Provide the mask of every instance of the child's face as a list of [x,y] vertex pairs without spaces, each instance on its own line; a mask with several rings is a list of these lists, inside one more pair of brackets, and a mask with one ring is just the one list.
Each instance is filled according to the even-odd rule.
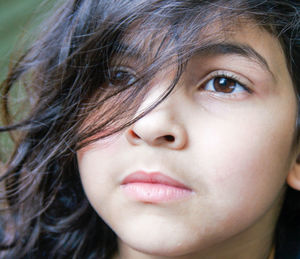
[[[99,141],[78,152],[78,160],[81,178],[87,196],[92,206],[120,238],[121,251],[132,251],[132,248],[144,253],[172,256],[199,252],[230,254],[242,249],[258,247],[257,252],[268,247],[278,213],[286,179],[291,167],[295,154],[291,151],[296,118],[296,100],[292,84],[285,62],[283,53],[277,40],[257,27],[249,27],[235,33],[225,39],[226,43],[245,45],[255,50],[265,61],[253,54],[237,54],[235,48],[227,49],[227,53],[217,50],[213,51],[209,55],[204,53],[191,59],[175,91],[162,103],[151,112],[120,134],[104,141]],[[159,172],[185,185],[187,189],[155,184],[143,184],[135,177],[132,183],[124,184],[124,179],[139,170],[146,173]],[[147,107],[158,99],[169,84],[175,72],[171,69],[162,71],[152,81],[153,86],[140,109]],[[228,75],[240,83],[230,80],[226,82]]]

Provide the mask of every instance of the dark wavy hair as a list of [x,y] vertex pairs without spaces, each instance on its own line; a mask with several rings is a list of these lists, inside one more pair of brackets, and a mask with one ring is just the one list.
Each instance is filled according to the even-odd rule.
[[[110,258],[117,250],[116,236],[91,207],[83,191],[78,172],[76,157],[76,151],[94,141],[118,132],[132,124],[154,108],[167,97],[176,85],[188,61],[196,52],[207,51],[211,43],[222,40],[222,36],[237,25],[250,21],[278,38],[284,51],[288,68],[295,87],[299,108],[300,77],[300,5],[298,0],[122,0],[66,0],[56,9],[51,18],[42,27],[41,35],[15,63],[1,87],[1,107],[4,126],[0,127],[0,132],[9,132],[15,142],[15,149],[5,166],[0,179],[3,184],[1,196],[3,202],[0,223],[0,258],[83,258],[87,259],[102,258]],[[275,238],[276,250],[276,258],[299,258],[300,242],[300,194],[288,187],[284,204],[277,226]],[[135,115],[137,109],[150,87],[147,83],[160,69],[171,64],[177,65],[177,73],[172,83],[163,95],[143,113]],[[22,120],[14,120],[11,92],[20,87],[27,96],[27,100],[23,105]],[[114,69],[138,52],[139,57],[138,71],[129,72]],[[299,143],[299,124],[296,125],[295,143]],[[89,119],[88,127],[82,123]]]

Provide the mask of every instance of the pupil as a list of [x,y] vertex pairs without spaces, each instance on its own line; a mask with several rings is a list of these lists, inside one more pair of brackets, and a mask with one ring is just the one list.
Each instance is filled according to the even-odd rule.
[[219,84],[224,87],[227,85],[227,79],[225,78],[220,78],[219,80]]
[[120,71],[118,72],[117,72],[115,76],[116,80],[120,80],[125,79],[125,73]]
[[116,86],[126,86],[132,83],[133,83],[134,79],[128,72],[120,71],[117,71],[113,72],[110,78],[110,83],[111,83]]
[[213,82],[215,90],[218,92],[230,93],[234,91],[235,87],[235,82],[234,80],[223,77],[219,77],[215,78],[214,82]]

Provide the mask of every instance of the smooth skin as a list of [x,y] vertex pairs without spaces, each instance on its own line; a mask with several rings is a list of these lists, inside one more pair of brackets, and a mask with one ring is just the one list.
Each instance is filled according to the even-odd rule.
[[[147,115],[119,134],[104,141],[100,140],[77,152],[80,175],[86,195],[95,210],[119,237],[119,251],[114,258],[131,259],[175,258],[186,259],[263,259],[275,257],[271,254],[274,231],[287,183],[295,189],[300,189],[300,171],[296,159],[298,154],[293,145],[295,131],[297,106],[295,94],[282,49],[277,39],[254,25],[245,25],[225,36],[222,43],[250,46],[263,60],[256,56],[243,55],[235,53],[202,53],[191,58],[183,75],[174,92],[163,102]],[[138,170],[150,171],[159,171],[183,183],[192,190],[192,194],[181,200],[157,203],[147,203],[132,199],[125,194],[121,187],[122,180],[131,173]],[[151,83],[153,86],[141,106],[139,112],[156,101],[170,83],[174,74],[174,67],[157,74]],[[225,83],[224,91],[217,87]],[[229,82],[226,77],[234,77]]]

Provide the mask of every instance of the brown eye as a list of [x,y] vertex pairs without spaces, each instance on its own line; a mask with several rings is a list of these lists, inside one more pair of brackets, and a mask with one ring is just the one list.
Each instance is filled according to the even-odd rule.
[[218,92],[231,93],[234,91],[236,84],[236,82],[234,80],[223,77],[216,77],[213,82],[214,89]]
[[121,68],[117,68],[110,71],[109,76],[109,83],[114,86],[127,86],[131,85],[135,82],[136,78],[135,77],[131,72]]
[[242,85],[235,80],[227,77],[225,76],[218,76],[220,77],[215,77],[211,79],[205,84],[203,89],[209,91],[221,93],[226,94],[237,93],[241,92],[248,91],[247,88]]

